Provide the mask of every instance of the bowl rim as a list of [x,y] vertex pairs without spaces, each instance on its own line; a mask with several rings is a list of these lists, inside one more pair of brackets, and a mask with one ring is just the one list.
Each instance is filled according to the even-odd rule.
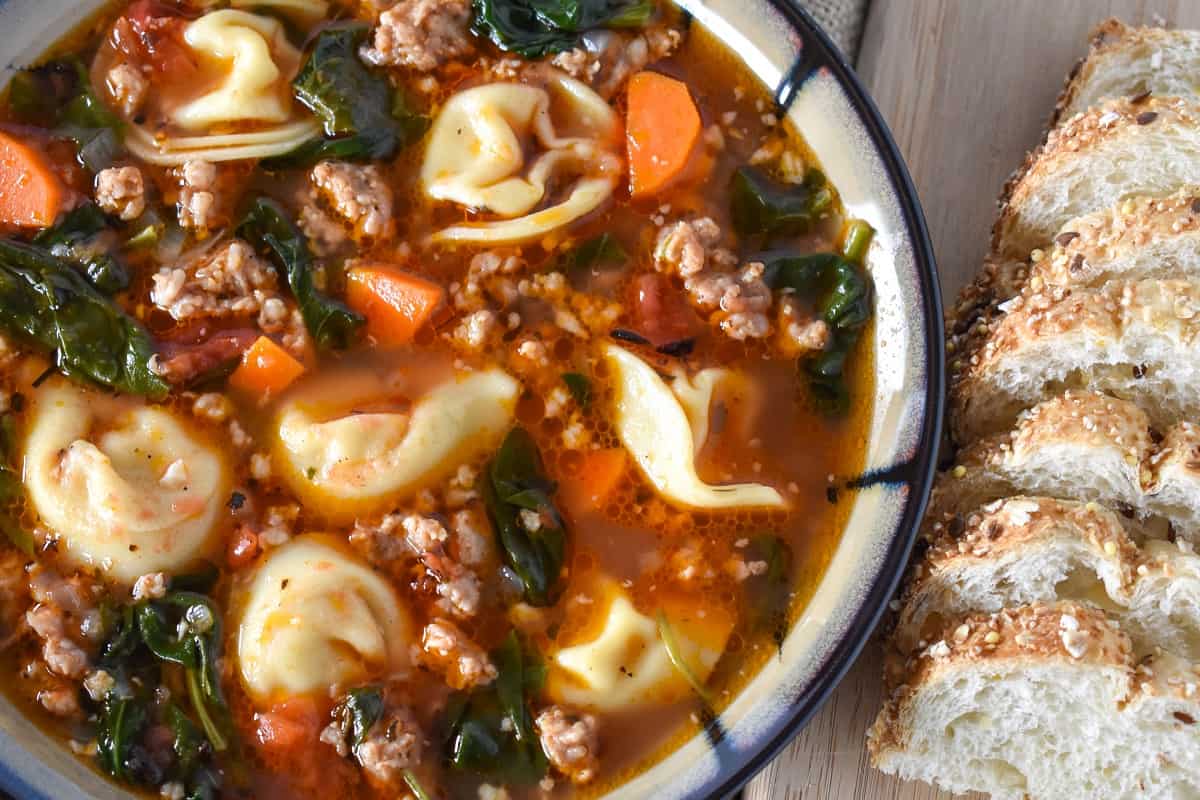
[[879,155],[895,192],[912,245],[924,315],[925,352],[925,414],[912,459],[889,472],[889,478],[899,480],[911,487],[875,581],[863,595],[863,601],[852,616],[846,633],[816,671],[816,678],[798,694],[789,717],[779,724],[771,737],[735,770],[717,781],[707,795],[710,800],[732,796],[774,759],[816,715],[857,661],[886,610],[903,577],[926,510],[936,470],[938,449],[944,420],[946,379],[943,308],[937,265],[929,232],[916,188],[895,139],[874,102],[842,52],[798,0],[767,0],[802,42],[799,54],[776,90],[776,99],[794,92],[793,81],[804,78],[814,67],[826,68],[842,88]]

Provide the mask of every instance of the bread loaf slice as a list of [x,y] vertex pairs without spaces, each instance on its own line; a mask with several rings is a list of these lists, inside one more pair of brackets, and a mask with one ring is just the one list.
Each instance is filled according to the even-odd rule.
[[1195,76],[1200,75],[1200,32],[1185,30],[1170,30],[1158,27],[1131,27],[1115,19],[1108,19],[1093,31],[1089,52],[1072,73],[1057,103],[1052,124],[1067,119],[1107,99],[1138,96],[1147,93],[1163,96],[1195,96],[1200,88]]
[[1200,109],[1193,100],[1152,97],[1134,102],[1128,99],[1113,100],[1070,118],[1049,133],[1044,144],[1030,154],[1006,187],[998,219],[993,230],[993,250],[1000,256],[1025,260],[1033,249],[1047,247],[1065,222],[1113,205],[1121,200],[1141,195],[1163,198],[1200,181]]
[[1200,707],[1195,666],[1166,654],[1138,666],[1128,637],[1098,609],[1073,603],[1026,606],[993,614],[948,619],[939,637],[908,665],[868,735],[868,745],[874,764],[885,772],[934,783],[953,792],[982,791],[1005,800],[1079,798],[1083,800],[1133,800],[1137,798],[1191,798],[1200,796]]
[[1089,604],[1106,611],[1131,638],[1136,657],[1152,654],[1161,648],[1192,660],[1200,660],[1200,558],[1186,542],[1149,541],[1140,549],[1129,536],[1117,515],[1097,504],[1022,496],[996,501],[966,515],[962,531],[942,536],[929,547],[906,592],[895,630],[894,645],[902,654],[910,654],[937,632],[943,619],[975,613],[994,613],[1008,607],[1068,600]]
[[1069,290],[1053,286],[1016,297],[1001,306],[1002,316],[993,321],[953,378],[953,431],[962,443],[1010,424],[1016,414],[1067,386],[1111,393],[1134,401],[1149,414],[1152,422],[1163,428],[1180,419],[1200,417],[1200,284],[1179,280],[1112,281],[1101,288]]
[[1126,526],[1140,538],[1165,538],[1170,533],[1191,543],[1200,539],[1200,430],[1190,423],[1181,423],[1162,435],[1152,430],[1145,412],[1130,402],[1091,392],[1068,391],[1021,414],[1012,430],[982,438],[959,451],[955,466],[941,475],[934,488],[925,527],[926,536],[936,539],[957,517],[990,502],[1014,495],[1032,495],[1096,502],[1119,511]]

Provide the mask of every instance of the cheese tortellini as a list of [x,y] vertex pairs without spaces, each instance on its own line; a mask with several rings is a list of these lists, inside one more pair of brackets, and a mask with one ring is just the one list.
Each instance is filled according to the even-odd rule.
[[456,466],[492,449],[512,424],[520,386],[515,379],[499,368],[455,375],[415,400],[410,410],[355,412],[355,406],[379,400],[382,387],[339,385],[336,408],[320,398],[328,395],[328,386],[312,385],[308,396],[301,392],[283,408],[278,424],[277,463],[284,465],[284,476],[296,493],[329,518],[337,519],[384,509],[398,498],[433,484],[448,475]]
[[744,507],[786,507],[783,496],[772,487],[755,483],[712,486],[702,481],[696,471],[695,458],[708,436],[710,407],[719,385],[735,378],[731,371],[721,368],[707,369],[690,378],[680,374],[669,386],[654,368],[628,350],[613,344],[605,344],[602,355],[614,376],[614,426],[619,437],[649,481],[665,499],[685,507],[714,509]]
[[[505,219],[449,227],[435,234],[435,240],[492,243],[533,240],[594,210],[609,198],[617,183],[622,163],[618,154],[620,122],[609,105],[586,85],[553,71],[543,87],[512,83],[494,83],[468,89],[453,96],[433,123],[421,175],[424,188],[429,197],[492,213]],[[550,185],[578,175],[562,202],[534,211],[545,198]],[[527,164],[526,153],[532,148],[539,152]]]
[[249,579],[240,597],[234,597],[240,609],[236,646],[240,674],[247,691],[255,701],[265,704],[292,697],[404,674],[409,664],[409,649],[413,642],[413,624],[408,612],[389,583],[334,540],[318,534],[305,534],[272,551]]
[[176,572],[189,567],[214,549],[218,518],[229,493],[229,471],[216,451],[167,410],[87,390],[64,381],[54,381],[41,387],[34,396],[24,454],[24,478],[31,502],[45,525],[60,536],[60,555],[73,563],[92,566],[118,581],[131,582],[143,574],[160,571]]
[[[231,8],[209,11],[186,26],[183,38],[201,64],[220,69],[220,79],[213,88],[206,83],[204,92],[164,111],[171,124],[194,135],[159,135],[159,131],[136,125],[130,126],[125,143],[135,155],[151,164],[178,165],[195,158],[212,162],[265,157],[286,153],[319,134],[320,128],[315,119],[298,109],[292,98],[291,81],[299,67],[301,54],[288,40],[285,29],[277,19]],[[248,124],[255,126],[250,130],[213,132],[217,129]],[[296,3],[303,12],[304,2]]]
[[[678,700],[691,691],[687,679],[671,661],[654,618],[638,611],[628,596],[612,581],[604,581],[593,612],[598,615],[593,635],[554,654],[549,691],[559,701],[589,708],[610,711]],[[671,627],[679,654],[697,680],[705,682],[722,654],[735,623],[732,616],[717,608],[696,609],[693,602],[668,602],[662,611]]]

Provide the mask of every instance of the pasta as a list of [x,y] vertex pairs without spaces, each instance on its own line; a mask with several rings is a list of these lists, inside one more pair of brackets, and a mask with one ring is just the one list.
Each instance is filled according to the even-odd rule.
[[[545,88],[499,82],[469,89],[452,97],[433,124],[422,170],[422,182],[429,197],[492,212],[505,220],[450,227],[434,234],[435,240],[500,243],[532,240],[598,209],[612,194],[621,169],[621,159],[614,153],[619,125],[611,108],[588,87],[557,72],[547,80]],[[532,211],[545,198],[549,183],[582,174],[563,201],[538,212]],[[527,142],[535,142],[541,152],[526,165]]]
[[117,580],[132,583],[138,576],[156,571],[177,572],[186,569],[213,550],[218,514],[228,495],[229,477],[220,456],[169,412],[154,407],[112,399],[57,380],[40,388],[33,400],[32,417],[25,447],[25,479],[31,501],[44,522],[60,537],[60,549],[73,563],[90,565]]
[[502,370],[490,369],[451,378],[416,400],[410,412],[345,413],[348,405],[378,398],[379,386],[341,392],[340,408],[322,414],[320,405],[299,397],[286,404],[279,417],[277,453],[291,487],[328,516],[337,517],[379,509],[444,477],[458,463],[493,447],[512,421],[520,384]]
[[[594,637],[558,651],[552,659],[557,671],[550,689],[562,701],[590,708],[612,711],[675,701],[691,691],[687,680],[673,664],[660,635],[658,622],[637,610],[627,595],[612,583],[606,583],[597,594],[607,599],[607,607],[602,602],[596,613],[602,624]],[[709,610],[698,616],[699,608],[686,609],[673,605],[662,613],[673,632],[680,654],[697,680],[705,681],[724,650],[734,622],[727,614]]]
[[261,704],[405,672],[408,665],[408,650],[413,640],[411,618],[389,583],[332,541],[314,533],[299,537],[272,552],[249,579],[238,602],[243,606],[236,634],[236,646],[241,678],[248,692]]
[[614,421],[617,433],[647,478],[664,498],[683,506],[696,508],[783,507],[787,504],[777,490],[761,484],[737,484],[713,486],[702,481],[695,470],[695,456],[707,437],[711,402],[717,385],[729,374],[722,368],[707,369],[690,381],[680,376],[670,387],[652,367],[632,353],[616,345],[605,344],[602,355],[615,375]]

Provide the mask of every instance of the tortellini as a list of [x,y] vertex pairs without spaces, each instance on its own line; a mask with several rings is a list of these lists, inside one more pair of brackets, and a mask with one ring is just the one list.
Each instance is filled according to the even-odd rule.
[[[205,83],[205,92],[165,110],[170,123],[195,135],[162,135],[155,129],[131,124],[125,141],[130,150],[141,159],[157,165],[178,165],[197,158],[212,162],[265,157],[286,153],[320,134],[320,125],[292,101],[291,80],[299,68],[301,53],[288,41],[283,24],[273,18],[231,8],[210,11],[187,25],[183,37],[202,65],[218,66],[222,75],[214,88]],[[267,0],[264,5],[280,4],[305,10],[306,0]],[[256,127],[250,130],[209,132],[218,129],[250,123]]]
[[303,534],[268,554],[234,600],[239,614],[236,642],[238,665],[243,684],[254,700],[265,705],[293,696],[322,692],[385,677],[401,676],[407,671],[414,629],[410,615],[389,583],[336,541],[318,534]]
[[224,80],[216,88],[176,109],[172,116],[175,123],[189,130],[205,130],[216,124],[241,121],[284,122],[290,117],[291,99],[288,82],[291,76],[284,73],[276,59],[290,68],[299,62],[299,52],[288,42],[283,26],[278,20],[233,9],[224,9],[207,13],[189,24],[184,31],[185,42],[201,57],[228,65]]
[[721,368],[709,368],[690,378],[680,375],[669,386],[656,370],[636,355],[614,344],[605,344],[602,355],[612,371],[615,391],[613,421],[617,434],[648,480],[665,499],[684,507],[716,509],[742,507],[786,507],[785,499],[774,488],[758,483],[710,485],[701,480],[695,469],[695,458],[708,436],[710,407],[719,383],[734,379],[731,371]]
[[[490,243],[517,242],[538,238],[591,212],[607,200],[615,188],[622,164],[618,154],[620,121],[607,103],[587,86],[558,72],[551,72],[544,87],[510,83],[494,83],[468,89],[453,96],[433,123],[421,175],[425,192],[433,198],[496,214],[501,220],[453,226],[435,233],[435,240]],[[538,211],[533,211],[545,198],[549,186],[579,175],[563,201]],[[526,152],[533,146],[540,151],[526,164]]]
[[285,405],[278,422],[277,462],[284,466],[284,477],[302,500],[310,500],[312,507],[333,520],[383,509],[402,496],[438,482],[457,466],[494,447],[513,422],[520,384],[498,367],[454,376],[416,399],[409,412],[384,410],[357,413],[353,407],[379,399],[380,388],[341,386],[336,411],[331,415],[328,402],[312,398],[329,392],[318,384],[308,398],[302,393]]
[[[552,658],[552,678],[547,686],[557,700],[579,706],[608,711],[679,700],[691,690],[687,680],[671,661],[660,635],[657,621],[637,610],[627,595],[610,580],[602,584],[601,597],[593,602],[601,623],[593,637],[558,651]],[[724,650],[735,623],[732,616],[718,608],[697,609],[694,601],[667,603],[662,612],[670,625],[678,652],[696,679],[702,682],[708,678]]]
[[178,572],[213,551],[219,515],[228,496],[230,481],[227,467],[216,451],[165,409],[80,388],[65,381],[55,381],[40,388],[34,397],[24,452],[24,478],[31,502],[45,524],[60,537],[60,555],[73,563],[92,566],[118,581],[131,582],[143,574],[159,571]]

